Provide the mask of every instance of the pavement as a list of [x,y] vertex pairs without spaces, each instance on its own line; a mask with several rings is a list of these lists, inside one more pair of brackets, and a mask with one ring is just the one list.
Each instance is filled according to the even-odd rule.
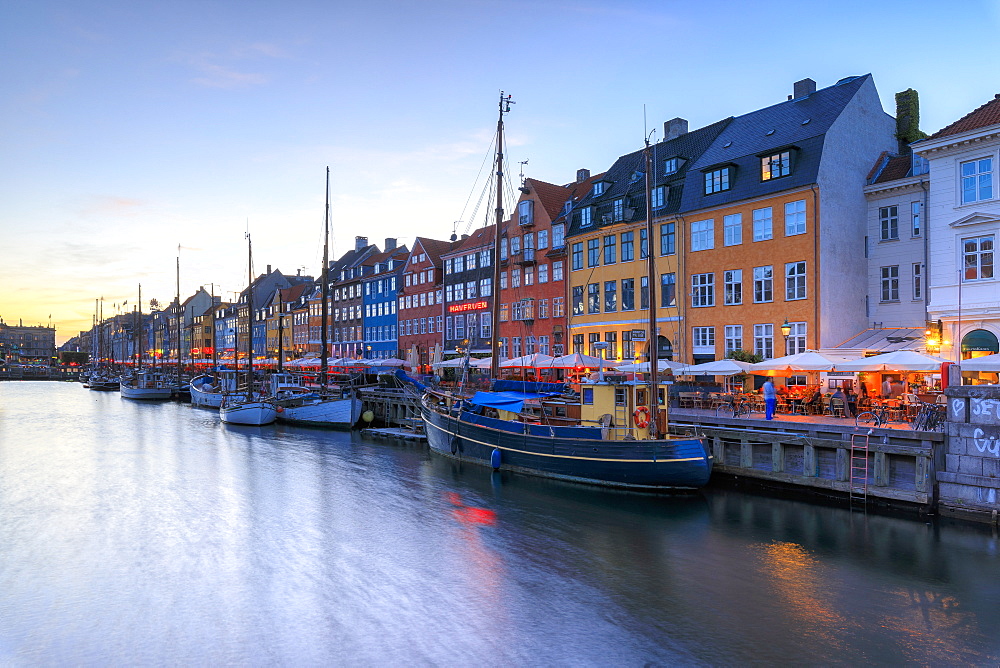
[[[748,418],[741,418],[765,424],[786,423],[817,424],[824,424],[848,427],[856,427],[855,417],[843,418],[825,415],[805,415],[782,413],[776,414],[771,422],[765,421],[763,412],[751,412]],[[702,418],[709,417],[716,417],[719,413],[714,409],[678,408],[672,407],[669,412],[671,419],[676,419],[684,415],[697,416]],[[910,422],[891,422],[881,425],[881,428],[911,430]]]

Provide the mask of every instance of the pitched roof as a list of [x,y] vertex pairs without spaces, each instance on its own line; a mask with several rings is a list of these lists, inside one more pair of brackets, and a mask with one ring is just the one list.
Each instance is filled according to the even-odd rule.
[[[735,117],[722,131],[711,145],[692,166],[681,211],[691,211],[791,189],[816,182],[826,133],[865,83],[871,81],[871,74],[841,79],[835,84],[800,97]],[[793,170],[789,176],[764,182],[752,176],[760,173],[760,158],[770,152],[787,148],[798,148]],[[736,178],[729,190],[706,195],[703,186],[703,173],[715,167],[733,165],[736,169]],[[740,178],[740,174],[749,174],[752,178]]]
[[928,139],[935,139],[962,133],[994,125],[1000,124],[1000,94],[996,94],[994,98],[960,119],[931,135]]
[[867,183],[872,184],[877,184],[884,183],[908,177],[912,168],[912,156],[908,155],[891,155],[884,152],[874,166],[867,179]]
[[442,255],[449,255],[454,253],[467,251],[476,248],[492,245],[495,235],[496,223],[477,229],[467,237],[456,242],[452,249],[446,253],[442,253]]
[[534,190],[537,199],[546,212],[550,220],[554,220],[560,213],[567,199],[573,196],[573,188],[569,186],[563,186],[554,184],[531,178],[525,179],[525,185]]
[[432,264],[436,265],[440,263],[440,256],[452,250],[460,242],[454,241],[445,241],[422,237],[417,237],[414,244],[414,252],[419,244],[430,260]]

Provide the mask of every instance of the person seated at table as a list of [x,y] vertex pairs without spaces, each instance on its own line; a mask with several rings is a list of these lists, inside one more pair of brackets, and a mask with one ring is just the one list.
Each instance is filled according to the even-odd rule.
[[847,387],[845,392],[847,411],[849,416],[858,414],[858,395],[855,394],[852,387]]
[[843,392],[842,388],[838,387],[831,396],[831,407],[834,400],[841,400],[845,413],[845,417],[853,417],[853,414],[850,408],[847,397]]
[[857,401],[860,406],[866,406],[870,403],[870,399],[866,385],[862,382],[860,385]]
[[822,405],[822,393],[816,388],[809,399],[805,403],[806,408],[809,413],[813,413],[818,412],[818,408]]

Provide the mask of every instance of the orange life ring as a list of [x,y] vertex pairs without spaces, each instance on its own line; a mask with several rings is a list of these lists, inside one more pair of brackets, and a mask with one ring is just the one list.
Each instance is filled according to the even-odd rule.
[[650,420],[650,410],[645,406],[640,406],[635,409],[633,416],[635,424],[637,428],[645,428],[649,426]]

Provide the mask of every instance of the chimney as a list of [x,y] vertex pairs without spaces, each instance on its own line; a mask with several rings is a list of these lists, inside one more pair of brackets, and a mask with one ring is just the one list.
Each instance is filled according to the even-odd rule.
[[816,91],[816,82],[810,78],[807,78],[802,80],[795,82],[793,86],[793,94],[795,99],[804,97]]
[[912,89],[908,89],[895,94],[896,107],[896,136],[899,155],[905,155],[911,152],[909,144],[927,137],[919,128],[919,99],[917,91]]
[[397,238],[385,238],[385,244],[384,251],[389,251],[394,250],[397,246]]
[[664,123],[664,141],[669,141],[687,133],[688,131],[688,120],[681,118],[674,118]]
[[576,182],[581,183],[589,178],[591,174],[589,169],[577,169],[577,175]]
[[356,236],[355,241],[355,250],[361,250],[368,246],[368,238],[364,236]]
[[272,267],[269,263],[266,267],[267,271],[266,272],[268,275],[272,273]]
[[465,240],[469,238],[469,235],[467,234],[462,234],[461,236],[461,240]]

